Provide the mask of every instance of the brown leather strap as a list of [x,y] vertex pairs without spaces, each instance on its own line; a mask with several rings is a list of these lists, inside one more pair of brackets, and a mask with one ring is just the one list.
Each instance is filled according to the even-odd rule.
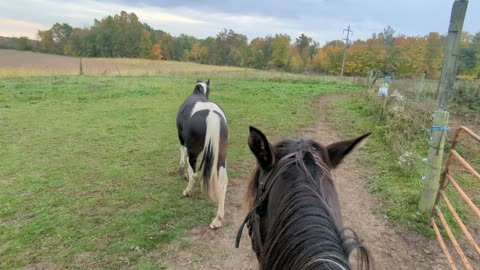
[[261,237],[260,226],[260,217],[259,215],[255,213],[254,216],[254,226],[253,230],[254,242],[257,247],[257,251],[258,249],[262,254],[263,252],[263,242]]
[[[281,158],[275,165],[276,165],[273,169],[269,171],[265,177],[261,177],[256,198],[256,204],[249,212],[244,219],[237,233],[235,244],[235,247],[238,249],[241,238],[245,224],[249,223],[247,227],[253,226],[253,237],[255,245],[259,251],[263,252],[263,245],[261,237],[260,227],[260,223],[261,219],[259,214],[257,213],[257,209],[262,206],[269,194],[271,189],[278,178],[278,177],[271,180],[270,179],[272,175],[275,175],[285,166],[294,161],[294,159],[290,161],[289,159],[296,156],[298,152],[294,152],[287,155]],[[251,219],[253,214],[253,220]]]

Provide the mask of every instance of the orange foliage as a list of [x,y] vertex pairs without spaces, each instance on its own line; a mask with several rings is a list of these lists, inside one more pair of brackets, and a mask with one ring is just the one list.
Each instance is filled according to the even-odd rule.
[[[394,38],[392,45],[385,44],[383,39],[375,36],[364,41],[359,39],[351,44],[347,50],[344,70],[344,74],[354,76],[363,76],[373,69],[386,73],[396,74],[394,76],[419,76],[424,73],[428,78],[439,78],[441,70],[444,46],[444,37],[437,33],[431,33],[427,36],[411,36],[399,35]],[[316,50],[311,63],[311,69],[321,72],[325,72],[331,74],[340,74],[344,48],[344,43],[341,41],[333,41]]]
[[152,48],[152,54],[155,60],[156,59],[162,59],[162,53],[161,49],[160,44],[156,43]]

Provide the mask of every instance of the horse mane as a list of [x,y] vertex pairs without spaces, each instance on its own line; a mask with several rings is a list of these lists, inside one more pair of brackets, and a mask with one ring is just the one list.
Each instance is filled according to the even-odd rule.
[[[330,186],[325,181],[330,182],[333,188],[333,183],[330,173],[331,165],[326,148],[312,140],[286,140],[274,145],[275,160],[279,160],[289,153],[296,152],[295,160],[286,164],[287,168],[280,170],[276,175],[272,175],[271,179],[282,177],[285,193],[279,194],[278,213],[275,217],[265,236],[263,253],[259,255],[260,269],[350,269],[348,258],[353,250],[358,250],[357,262],[360,269],[370,269],[370,258],[367,250],[360,242],[353,230],[342,228],[334,213],[340,210],[331,208],[340,206],[328,203],[330,198],[337,200],[335,188],[327,189],[321,187]],[[260,171],[258,164],[250,179],[247,191],[247,201],[251,208],[255,202],[258,182]]]

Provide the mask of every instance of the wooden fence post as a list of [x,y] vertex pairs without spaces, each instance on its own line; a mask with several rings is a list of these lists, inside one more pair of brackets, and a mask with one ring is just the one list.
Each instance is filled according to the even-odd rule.
[[429,141],[430,147],[427,162],[427,166],[424,184],[419,204],[419,211],[422,213],[428,212],[432,210],[434,205],[439,186],[442,169],[443,154],[445,142],[445,136],[449,113],[446,111],[436,111],[434,114],[433,125],[431,132],[431,137]]
[[381,113],[381,116],[385,117],[387,116],[387,112],[388,96],[388,91],[387,94],[384,96],[383,97]]
[[84,75],[83,71],[83,67],[82,58],[80,58],[80,70],[79,75]]
[[468,4],[468,0],[456,0],[453,5],[451,15],[449,27],[449,31],[447,36],[441,76],[438,89],[438,102],[436,111],[434,114],[433,125],[431,131],[431,138],[429,142],[429,152],[425,178],[418,209],[420,213],[428,213],[432,211],[435,201],[439,186],[440,177],[442,168],[443,152],[445,140],[445,135],[448,123],[448,116],[447,107],[449,98],[452,91],[456,75],[456,62],[461,35],[466,11]]

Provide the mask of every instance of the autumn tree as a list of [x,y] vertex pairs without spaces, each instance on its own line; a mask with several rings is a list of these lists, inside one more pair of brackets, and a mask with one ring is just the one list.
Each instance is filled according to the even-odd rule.
[[171,55],[173,60],[188,60],[188,53],[191,49],[193,45],[193,43],[197,40],[195,37],[184,34],[181,34],[181,35],[173,39],[172,50]]
[[190,61],[192,61],[200,63],[205,63],[207,57],[209,52],[207,47],[201,44],[201,42],[197,41],[192,45],[192,49],[188,52],[188,57]]
[[327,43],[326,45],[316,51],[314,58],[313,66],[315,70],[317,70],[325,72],[329,74],[338,74],[340,73],[343,55],[343,51],[344,45],[343,41],[336,40]]
[[479,58],[480,48],[480,33],[475,34],[477,35],[472,35],[468,33],[462,33],[461,43],[460,45],[458,63],[458,73],[460,74],[472,76],[477,77],[478,73]]
[[368,70],[375,68],[375,56],[368,50],[367,45],[365,41],[358,40],[349,46],[348,51],[347,60],[345,64],[344,70],[344,74],[348,75],[352,75],[367,74]]
[[426,67],[425,74],[426,78],[433,78],[437,79],[440,77],[441,69],[443,61],[444,43],[444,38],[439,34],[435,32],[431,32],[426,38],[426,49],[425,62],[426,60],[425,67]]
[[222,64],[220,57],[219,51],[217,46],[218,46],[216,37],[208,37],[204,40],[200,41],[203,46],[205,46],[205,47],[208,52],[208,53],[203,61],[202,59],[202,63],[207,64],[215,65],[219,65]]
[[153,59],[162,59],[162,52],[161,47],[159,43],[155,43],[157,44],[153,45],[152,49],[152,53]]
[[173,59],[173,55],[175,43],[174,42],[174,37],[167,33],[163,33],[156,31],[155,34],[157,42],[159,43],[162,50],[162,58],[166,60],[168,60]]
[[289,61],[291,56],[290,45],[290,36],[289,36],[285,34],[277,34],[273,40],[272,43],[272,52],[271,65],[277,68],[284,68],[288,67]]
[[218,51],[218,55],[220,62],[219,64],[226,65],[237,66],[241,66],[245,65],[245,59],[247,55],[248,49],[248,40],[246,36],[242,34],[239,34],[232,30],[225,29],[217,34],[216,41],[216,47]]
[[312,38],[309,37],[302,33],[296,40],[295,44],[295,48],[298,52],[298,56],[302,63],[303,68],[308,67],[309,67],[316,48],[318,45],[318,43],[315,43]]
[[475,70],[477,79],[480,79],[480,32],[478,32],[473,36],[472,41],[472,47],[473,45],[476,49],[476,65]]
[[113,47],[113,56],[139,57],[140,44],[143,30],[145,27],[139,20],[135,13],[128,13],[123,11],[118,15],[114,15],[114,34],[112,38],[114,46]]
[[17,39],[16,48],[16,50],[23,51],[31,51],[33,48],[33,46],[31,42],[28,38],[29,37],[21,37]]
[[312,61],[312,68],[314,71],[319,72],[326,73],[327,61],[327,54],[325,49],[323,48],[319,48],[314,55]]
[[266,36],[268,37],[262,38],[258,37],[258,38],[253,39],[250,43],[248,47],[248,51],[246,63],[247,66],[259,69],[267,69],[272,56],[272,44],[273,38],[270,36]]
[[40,52],[49,53],[57,53],[58,55],[58,52],[54,50],[54,43],[52,34],[51,30],[39,31],[41,30],[38,31],[39,43],[38,49]]
[[95,56],[106,57],[120,56],[118,50],[121,50],[122,44],[114,44],[114,38],[118,35],[119,29],[118,23],[116,22],[112,16],[109,16],[100,21],[95,20],[95,22],[92,33],[95,37]]
[[153,59],[154,57],[152,49],[153,47],[152,41],[151,32],[148,31],[144,29],[142,31],[139,46],[139,56],[142,58]]
[[305,69],[305,64],[303,59],[302,58],[301,54],[296,45],[294,45],[290,47],[290,58],[288,64],[287,70],[292,72],[299,73],[304,71]]
[[58,54],[65,54],[65,44],[66,46],[73,30],[71,26],[65,23],[61,24],[56,22],[49,30],[42,31],[38,31],[38,36],[40,40],[38,49],[42,52]]
[[391,26],[386,26],[388,27],[384,28],[383,32],[382,32],[378,34],[378,38],[382,39],[385,46],[394,46],[395,44],[395,39],[394,34],[395,32]]

